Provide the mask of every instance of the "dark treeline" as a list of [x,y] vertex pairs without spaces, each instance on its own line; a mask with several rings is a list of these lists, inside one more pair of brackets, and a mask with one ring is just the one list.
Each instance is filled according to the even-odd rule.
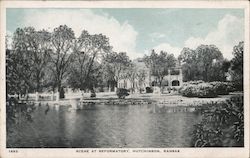
[[[119,80],[125,78],[133,82],[137,79],[142,84],[145,79],[147,72],[136,67],[125,52],[114,52],[109,42],[109,38],[101,34],[90,35],[87,30],[83,30],[79,37],[76,37],[72,29],[65,25],[61,25],[51,32],[44,30],[38,31],[31,27],[19,28],[14,32],[12,39],[11,49],[6,49],[6,78],[7,94],[26,94],[30,92],[55,91],[60,92],[65,87],[70,87],[74,89],[79,89],[83,91],[88,90],[94,91],[95,88],[100,88],[109,87],[109,89],[116,87]],[[213,81],[226,81],[226,73],[231,74],[232,80],[242,87],[243,79],[243,47],[244,43],[240,42],[233,50],[234,58],[230,61],[225,60],[222,54],[216,46],[210,45],[201,45],[195,51],[188,48],[183,49],[180,56],[176,59],[173,54],[162,51],[158,54],[153,50],[150,55],[144,56],[143,60],[149,69],[150,73],[158,78],[159,85],[162,86],[163,77],[168,74],[168,69],[175,67],[177,63],[182,65],[184,81],[196,80]]]

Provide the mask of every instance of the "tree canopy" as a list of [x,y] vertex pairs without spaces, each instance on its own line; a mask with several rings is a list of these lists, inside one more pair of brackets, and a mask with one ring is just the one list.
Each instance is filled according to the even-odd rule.
[[153,50],[149,56],[145,55],[144,57],[144,61],[146,65],[150,70],[150,74],[156,77],[159,83],[160,87],[162,86],[162,83],[164,76],[168,75],[168,70],[176,66],[176,60],[173,54],[170,54],[166,52],[162,51],[158,54]]
[[234,58],[231,61],[231,68],[230,73],[232,77],[232,81],[236,84],[236,88],[239,90],[243,90],[243,78],[244,80],[243,71],[244,70],[243,67],[244,63],[243,59],[244,49],[244,43],[242,40],[238,45],[234,46],[233,51]]
[[227,72],[229,67],[228,61],[224,59],[222,54],[218,48],[216,46],[212,45],[200,45],[194,50],[193,50],[189,48],[183,48],[180,55],[178,59],[182,64],[183,73],[184,77],[183,81],[202,80],[207,82],[208,81],[225,81],[226,79],[225,72]]
[[[119,80],[125,77],[126,75],[125,70],[130,66],[131,62],[131,61],[127,55],[126,52],[118,52],[120,53],[114,52],[110,52],[112,53],[107,54],[104,59],[103,61],[104,71],[104,75],[107,80],[111,81],[115,81],[116,83],[117,84],[118,80]],[[116,84],[116,88],[117,86]]]

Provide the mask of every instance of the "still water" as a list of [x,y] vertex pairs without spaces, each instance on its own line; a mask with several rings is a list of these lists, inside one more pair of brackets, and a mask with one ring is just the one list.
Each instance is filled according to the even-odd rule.
[[43,105],[41,106],[36,106],[34,111],[31,114],[31,119],[27,120],[23,114],[19,112],[17,122],[9,127],[13,132],[8,134],[7,141],[7,147],[72,147],[95,148],[123,147],[128,148],[153,147],[191,147],[191,142],[193,129],[193,125],[199,123],[201,118],[199,113],[194,111],[194,108],[187,108],[181,107],[175,108],[156,105],[93,105],[85,107],[80,110],[74,110],[69,107],[71,106],[63,106],[57,107],[52,105],[48,106]]

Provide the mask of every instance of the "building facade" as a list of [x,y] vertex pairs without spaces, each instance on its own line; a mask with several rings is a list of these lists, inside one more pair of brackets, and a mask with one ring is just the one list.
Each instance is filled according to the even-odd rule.
[[[156,76],[152,76],[149,69],[145,66],[144,62],[140,60],[139,60],[134,61],[134,62],[138,69],[141,70],[145,71],[145,78],[142,80],[136,78],[132,81],[128,79],[120,79],[118,82],[118,88],[124,88],[132,90],[136,92],[143,91],[145,91],[146,87],[159,87],[159,81],[158,81]],[[164,76],[163,80],[162,81],[162,88],[164,89],[169,87],[172,88],[174,87],[177,88],[181,87],[183,83],[183,77],[182,70],[180,66],[178,66],[174,68],[168,70],[168,75]]]

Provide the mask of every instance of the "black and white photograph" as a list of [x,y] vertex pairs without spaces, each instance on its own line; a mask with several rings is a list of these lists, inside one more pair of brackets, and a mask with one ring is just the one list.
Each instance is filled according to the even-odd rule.
[[248,69],[249,43],[246,34],[249,30],[246,25],[249,4],[242,2],[237,8],[232,5],[212,7],[169,7],[158,2],[158,7],[147,5],[136,5],[121,7],[117,1],[116,7],[102,5],[86,7],[85,5],[58,7],[50,5],[38,6],[4,7],[4,37],[1,64],[1,75],[5,85],[2,97],[5,108],[1,112],[5,117],[5,125],[1,125],[1,130],[5,130],[5,148],[11,152],[19,152],[11,149],[56,149],[60,150],[77,149],[74,153],[92,149],[122,150],[119,152],[168,152],[180,152],[186,148],[195,150],[204,149],[245,149],[248,145],[248,116],[249,96],[245,95],[249,93]]

